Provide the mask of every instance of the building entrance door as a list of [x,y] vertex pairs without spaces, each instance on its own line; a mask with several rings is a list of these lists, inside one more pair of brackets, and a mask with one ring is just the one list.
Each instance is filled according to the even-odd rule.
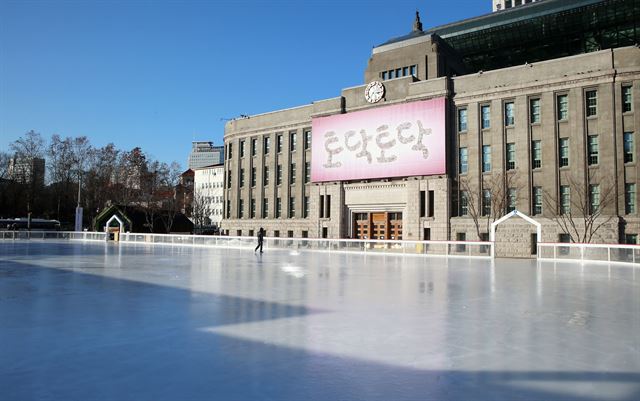
[[370,226],[369,221],[369,217],[368,213],[355,213],[354,218],[354,229],[353,238],[358,239],[370,239],[369,230]]
[[372,239],[376,239],[381,240],[387,239],[387,213],[371,213],[372,227]]
[[352,238],[360,239],[391,240],[402,240],[402,212],[361,212],[359,213],[354,213],[353,229]]

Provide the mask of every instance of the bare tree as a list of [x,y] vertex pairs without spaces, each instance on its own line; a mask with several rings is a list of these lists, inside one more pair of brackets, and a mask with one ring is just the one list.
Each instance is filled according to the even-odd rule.
[[129,151],[121,152],[118,158],[117,166],[115,170],[114,179],[117,187],[115,197],[116,202],[125,205],[131,205],[139,203],[143,191],[142,188],[146,179],[148,182],[149,164],[146,156],[141,148],[137,147]]
[[[476,182],[465,177],[460,180],[460,188],[466,194],[467,208],[467,214],[473,221],[478,238],[482,238],[482,233],[489,233],[490,229],[492,223],[506,214],[509,208],[509,190],[512,189],[519,193],[522,187],[518,179],[517,170],[508,173],[496,172],[483,178],[483,183],[481,189]],[[484,191],[488,191],[486,198]]]
[[101,148],[92,149],[89,158],[89,163],[85,177],[84,190],[85,201],[87,206],[87,215],[91,220],[108,202],[116,199],[115,185],[115,175],[120,151],[111,143]]
[[196,192],[195,191],[191,205],[191,219],[194,224],[194,230],[201,230],[204,226],[209,224],[210,222],[209,216],[211,215],[211,210],[210,205],[207,198],[200,193]]
[[161,184],[163,189],[162,210],[160,217],[167,233],[170,233],[174,222],[177,215],[180,211],[182,204],[181,200],[178,198],[176,190],[178,187],[180,180],[181,168],[179,164],[174,161],[169,165],[163,164],[163,171]]
[[8,172],[9,164],[11,156],[6,152],[0,151],[0,180],[6,179],[8,176]]
[[[618,197],[614,178],[608,175],[597,184],[588,184],[583,180],[577,179],[568,174],[564,181],[569,192],[564,196],[568,197],[568,203],[563,201],[561,193],[544,192],[544,202],[546,207],[553,212],[553,219],[564,232],[570,236],[571,242],[590,243],[596,233],[616,217],[614,213],[604,213],[618,202]],[[594,174],[589,181],[596,182],[597,178]]]
[[28,214],[32,213],[39,199],[40,187],[44,180],[44,171],[40,171],[40,169],[36,162],[44,157],[45,142],[41,135],[35,131],[31,130],[22,137],[10,144],[10,148],[14,153],[11,175],[13,179],[22,182],[26,185],[26,210]]

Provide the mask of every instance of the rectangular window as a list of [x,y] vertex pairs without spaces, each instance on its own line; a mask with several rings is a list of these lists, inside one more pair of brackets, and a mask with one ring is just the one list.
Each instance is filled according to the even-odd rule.
[[490,128],[490,118],[491,110],[490,105],[485,105],[481,106],[481,119],[482,117],[481,123],[481,127],[482,129],[486,129]]
[[428,210],[427,217],[433,217],[434,215],[435,201],[435,193],[433,190],[429,190],[431,191],[428,191]]
[[636,234],[625,234],[625,243],[630,245],[634,245],[638,244],[638,235]]
[[411,65],[410,68],[410,74],[413,76],[417,76],[417,65]]
[[491,170],[491,146],[489,145],[483,145],[482,150],[482,172],[490,172]]
[[593,135],[588,137],[588,165],[597,165],[599,161],[599,143],[597,135]]
[[541,145],[541,141],[537,140],[536,141],[532,141],[532,167],[533,169],[537,168],[541,168],[541,154],[542,150]]
[[243,158],[245,155],[245,141],[243,140],[241,141],[240,142],[240,158]]
[[320,195],[319,213],[319,218],[324,218],[324,195]]
[[256,202],[254,198],[252,198],[250,202],[250,208],[251,206],[250,215],[251,218],[255,218],[256,216]]
[[395,70],[391,70],[388,72],[389,78],[390,79],[391,79],[395,78],[394,71]]
[[282,152],[283,140],[283,136],[282,134],[278,134],[277,137],[277,145],[276,143],[277,149],[277,153],[281,153]]
[[568,105],[568,95],[558,95],[557,98],[557,117],[559,121],[564,121],[568,120],[568,112],[569,114]]
[[326,211],[325,216],[326,218],[330,218],[331,216],[331,195],[326,195]]
[[241,168],[240,171],[240,179],[239,186],[242,188],[244,185],[244,168]]
[[460,148],[459,151],[459,173],[462,174],[466,174],[468,170],[468,157],[467,148]]
[[508,199],[507,212],[510,212],[516,209],[517,205],[517,193],[515,188],[509,188],[508,191]]
[[468,214],[468,193],[465,191],[461,191],[460,194],[460,216],[467,216]]
[[311,169],[311,163],[309,162],[305,162],[305,169],[304,174],[305,178],[304,182],[307,183],[311,182],[310,181]]
[[290,141],[289,143],[291,152],[295,151],[297,146],[297,133],[295,132],[291,132],[290,135]]
[[276,199],[276,218],[281,218],[282,205],[281,204],[281,199],[282,198],[278,197]]
[[408,67],[403,67],[402,71],[402,75],[405,76],[409,75],[408,74]]
[[386,80],[387,78],[387,71],[383,71],[381,74],[382,80]]
[[244,201],[245,200],[241,199],[239,201],[239,218],[244,218]]
[[559,167],[565,167],[569,166],[569,139],[567,138],[560,138],[559,141]]
[[262,218],[268,218],[268,200],[267,198],[263,198],[262,207]]
[[542,200],[543,202],[542,188],[540,187],[534,187],[533,190],[533,213],[534,215],[538,215],[542,214]]
[[590,213],[593,214],[597,213],[599,209],[600,205],[600,189],[599,185],[591,185],[589,186],[590,192],[589,198],[590,202]]
[[306,150],[310,149],[311,145],[311,136],[312,132],[311,130],[307,130],[305,131],[304,132],[304,149]]
[[467,130],[467,109],[465,108],[461,108],[463,109],[458,109],[458,132],[466,132]]
[[231,188],[232,177],[230,169],[227,173],[227,188]]
[[482,210],[483,216],[490,216],[491,214],[491,191],[488,189],[483,190],[482,206]]
[[303,218],[308,218],[309,214],[309,196],[304,196],[303,199]]
[[263,185],[266,186],[269,184],[269,167],[267,166],[265,166],[264,169],[263,181]]
[[228,159],[231,159],[232,157],[232,143],[229,143],[228,146]]
[[626,86],[622,87],[622,96],[623,112],[631,112],[632,110],[632,87],[630,86]]
[[[559,242],[562,243],[570,243],[571,241],[571,236],[567,233],[560,233],[559,236]],[[562,250],[566,249],[566,247],[563,247]],[[566,254],[565,252],[564,254]]]
[[426,209],[426,191],[419,191],[420,198],[419,199],[419,216],[421,217],[425,217]]
[[269,154],[270,150],[270,137],[268,136],[264,138],[263,147],[264,145],[264,155]]
[[540,99],[531,99],[530,102],[530,120],[531,124],[539,124],[541,121]]
[[507,143],[506,146],[506,168],[507,170],[511,170],[515,169],[516,163],[516,158],[515,143]]
[[227,200],[226,207],[226,212],[227,218],[230,218],[231,216],[231,204],[230,200]]
[[515,123],[515,112],[514,103],[512,102],[509,102],[505,103],[505,126],[513,126]]
[[251,154],[252,156],[256,156],[257,152],[257,139],[252,139],[251,142]]
[[565,185],[561,186],[560,187],[560,213],[565,215],[571,213],[570,194],[570,187]]
[[295,197],[290,197],[289,200],[289,218],[294,218],[295,216]]
[[596,116],[597,114],[597,92],[596,90],[592,90],[590,91],[586,91],[585,95],[586,101],[586,116],[589,117]]
[[251,172],[251,186],[254,187],[256,186],[256,176],[257,176],[256,172],[256,168],[254,167],[252,167]]
[[289,184],[292,185],[296,183],[296,165],[295,163],[291,163],[290,167]]
[[636,214],[636,183],[630,183],[625,185],[625,214]]
[[282,165],[277,165],[277,172],[276,181],[276,185],[281,185],[282,183]]
[[395,74],[396,78],[401,77],[401,68],[397,68],[395,71]]
[[626,132],[623,134],[624,150],[624,163],[629,163],[634,162],[634,155],[635,151],[634,142],[634,137],[633,132]]

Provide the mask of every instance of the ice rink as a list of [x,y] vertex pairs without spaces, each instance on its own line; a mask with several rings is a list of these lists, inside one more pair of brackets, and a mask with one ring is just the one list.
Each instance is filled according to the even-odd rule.
[[532,260],[477,260],[311,252],[294,253],[267,249],[263,255],[244,250],[81,242],[0,241],[0,400],[278,400],[510,400],[640,400],[640,269],[628,266],[539,263]]

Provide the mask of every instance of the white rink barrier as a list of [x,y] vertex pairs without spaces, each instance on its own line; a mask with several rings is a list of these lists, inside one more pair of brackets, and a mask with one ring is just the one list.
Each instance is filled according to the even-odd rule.
[[538,260],[565,261],[582,261],[608,263],[617,263],[636,264],[640,263],[640,245],[606,244],[559,243],[558,243],[538,243]]
[[58,239],[69,240],[98,241],[106,241],[106,233],[102,232],[77,232],[55,231],[0,231],[0,240],[54,240]]
[[[374,240],[332,239],[264,237],[264,249],[286,249],[298,251],[307,250],[334,252],[348,252],[375,253],[434,256],[469,257],[490,258],[493,244],[488,242],[456,241],[408,241]],[[257,242],[256,237],[221,236],[177,235],[131,233],[120,234],[120,241],[130,243],[180,244],[185,245],[252,249],[256,247]]]
[[[264,249],[286,249],[296,251],[309,250],[331,252],[346,252],[434,256],[485,258],[492,258],[493,243],[476,241],[404,241],[382,240],[328,239],[264,237]],[[258,244],[255,237],[190,235],[130,233],[121,233],[119,240],[126,243],[156,244],[232,248],[242,248],[253,249]],[[67,240],[106,241],[106,233],[100,232],[66,232],[44,231],[1,231],[0,239]]]

